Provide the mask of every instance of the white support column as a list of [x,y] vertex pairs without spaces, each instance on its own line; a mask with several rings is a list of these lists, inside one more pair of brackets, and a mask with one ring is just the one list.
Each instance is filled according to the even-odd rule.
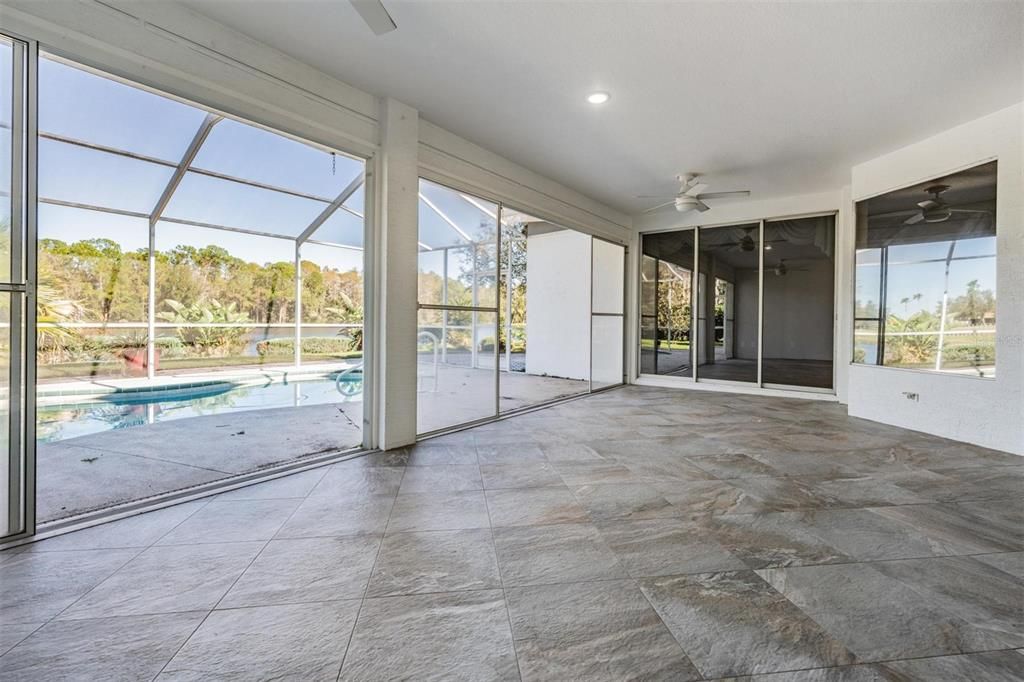
[[294,283],[295,287],[295,300],[294,313],[295,317],[294,326],[294,365],[298,368],[301,364],[301,348],[302,336],[301,332],[302,318],[302,287],[303,289],[301,266],[301,253],[302,243],[297,240],[295,244],[295,253],[294,257],[295,269]]
[[378,253],[379,277],[375,280],[380,313],[377,320],[379,352],[375,363],[379,430],[378,445],[385,450],[412,444],[416,440],[417,360],[416,346],[417,322],[418,220],[418,111],[392,99],[381,99],[380,119],[381,147],[375,180],[374,199],[378,208],[374,213],[380,248]]

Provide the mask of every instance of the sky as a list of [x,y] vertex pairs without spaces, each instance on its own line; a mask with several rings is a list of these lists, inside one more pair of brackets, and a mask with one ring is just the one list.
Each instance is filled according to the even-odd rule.
[[[177,164],[208,113],[203,110],[45,58],[40,60],[39,130]],[[363,161],[331,153],[245,123],[223,118],[214,125],[192,166],[332,200],[363,171]],[[153,210],[174,168],[42,138],[40,142],[40,196],[148,214]],[[164,216],[256,230],[295,238],[325,209],[325,203],[188,172],[166,208]],[[39,236],[70,241],[101,237],[116,239],[126,251],[148,246],[148,221],[144,219],[43,204],[40,210]],[[157,246],[163,250],[181,244],[222,246],[236,256],[259,264],[294,258],[294,241],[164,223],[157,224]],[[362,247],[363,219],[340,209],[312,236],[314,240]],[[310,246],[307,251],[336,269],[362,269],[362,251]],[[361,186],[345,204],[359,214],[363,213],[363,190]]]

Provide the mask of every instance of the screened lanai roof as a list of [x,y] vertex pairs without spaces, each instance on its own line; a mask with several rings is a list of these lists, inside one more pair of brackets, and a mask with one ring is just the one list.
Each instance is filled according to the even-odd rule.
[[204,228],[360,249],[363,245],[364,162],[311,145],[107,78],[55,59],[40,60],[39,145],[40,165],[39,194],[44,216],[58,216],[69,225],[95,224],[95,219],[85,214],[97,213],[156,224],[158,234],[168,226]]

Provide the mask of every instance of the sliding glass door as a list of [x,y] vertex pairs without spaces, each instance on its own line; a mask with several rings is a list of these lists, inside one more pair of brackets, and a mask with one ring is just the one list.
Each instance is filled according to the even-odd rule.
[[625,248],[464,191],[423,179],[419,182],[417,380],[417,434],[429,435],[541,404],[623,383]]
[[681,376],[707,382],[730,382],[814,391],[833,390],[835,225],[834,214],[696,228],[642,235],[642,253],[640,267],[640,338],[639,357],[641,374]]
[[28,96],[30,48],[27,43],[0,36],[0,195],[0,485],[0,538],[30,533],[34,524],[32,461],[34,454],[31,439],[32,428],[26,416],[32,412],[25,390],[26,383],[31,380],[31,370],[25,363],[30,323],[26,311],[30,309],[28,285],[33,268],[26,256],[26,244],[31,241],[29,226],[34,224],[32,176],[26,171],[29,156],[34,154],[31,129],[32,109]]
[[759,316],[759,292],[761,239],[759,222],[740,225],[700,229],[698,236],[698,305],[699,333],[696,371],[698,379],[756,383],[758,378]]
[[622,246],[592,237],[591,278],[591,390],[622,384],[623,379],[624,283],[625,250]]
[[764,384],[821,389],[833,389],[834,317],[833,312],[834,290],[835,235],[833,215],[807,218],[766,221],[764,226],[763,329],[762,380]]

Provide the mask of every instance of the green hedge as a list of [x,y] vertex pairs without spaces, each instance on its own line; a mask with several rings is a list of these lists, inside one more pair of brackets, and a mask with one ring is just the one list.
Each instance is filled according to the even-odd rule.
[[[303,354],[318,355],[343,355],[359,350],[354,345],[353,340],[345,337],[308,337],[301,340],[301,349]],[[288,338],[284,339],[274,339],[261,341],[256,344],[256,350],[260,357],[275,356],[286,356],[294,354],[294,339]]]

